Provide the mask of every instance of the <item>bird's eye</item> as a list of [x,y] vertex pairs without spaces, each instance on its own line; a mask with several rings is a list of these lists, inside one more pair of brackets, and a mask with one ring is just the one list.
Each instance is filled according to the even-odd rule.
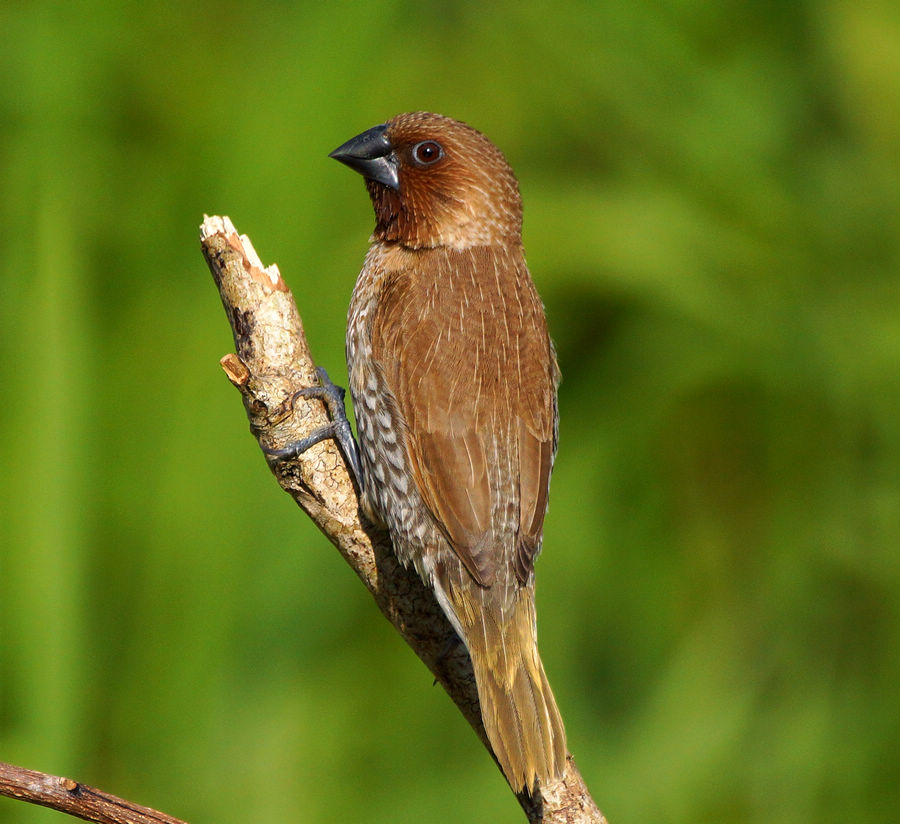
[[413,158],[418,165],[425,166],[433,165],[443,157],[444,153],[443,149],[439,143],[429,140],[420,142],[413,147],[412,152]]

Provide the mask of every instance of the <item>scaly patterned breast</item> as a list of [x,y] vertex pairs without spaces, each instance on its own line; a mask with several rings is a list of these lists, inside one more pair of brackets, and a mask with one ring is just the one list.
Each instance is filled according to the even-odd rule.
[[427,581],[431,580],[433,569],[432,559],[425,549],[446,544],[429,514],[414,484],[408,466],[403,440],[406,430],[406,423],[372,353],[371,324],[387,276],[385,250],[372,246],[356,284],[349,308],[346,344],[349,377],[364,475],[362,508],[370,518],[388,526],[399,557],[404,564],[413,563],[420,576]]

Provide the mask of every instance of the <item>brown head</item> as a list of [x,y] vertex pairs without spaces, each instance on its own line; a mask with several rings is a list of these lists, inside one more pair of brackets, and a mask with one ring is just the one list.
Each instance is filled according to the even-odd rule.
[[399,115],[352,138],[329,155],[363,174],[376,214],[375,240],[399,243],[410,248],[449,247],[458,249],[499,244],[520,244],[522,212],[517,181],[503,154],[482,134],[464,123],[433,113],[418,112]]

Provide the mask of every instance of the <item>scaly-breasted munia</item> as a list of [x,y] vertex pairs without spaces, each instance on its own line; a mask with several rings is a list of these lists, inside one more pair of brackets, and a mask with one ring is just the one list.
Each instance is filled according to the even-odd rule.
[[477,130],[441,115],[420,112],[401,115],[366,131],[337,148],[331,156],[364,175],[377,222],[370,247],[354,289],[348,315],[347,358],[360,447],[363,508],[387,526],[400,561],[413,565],[435,596],[471,655],[486,734],[513,790],[529,790],[562,776],[566,755],[565,731],[537,649],[534,595],[534,563],[541,546],[549,483],[557,445],[557,388],[559,374],[543,308],[526,266],[521,239],[522,208],[517,180],[501,152]]

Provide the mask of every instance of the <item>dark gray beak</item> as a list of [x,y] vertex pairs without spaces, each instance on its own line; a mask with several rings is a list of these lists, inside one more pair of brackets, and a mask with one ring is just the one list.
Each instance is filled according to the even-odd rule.
[[336,159],[363,175],[365,178],[379,182],[394,189],[399,189],[398,164],[391,144],[386,135],[387,124],[381,124],[365,131],[340,146],[330,153],[329,157]]

